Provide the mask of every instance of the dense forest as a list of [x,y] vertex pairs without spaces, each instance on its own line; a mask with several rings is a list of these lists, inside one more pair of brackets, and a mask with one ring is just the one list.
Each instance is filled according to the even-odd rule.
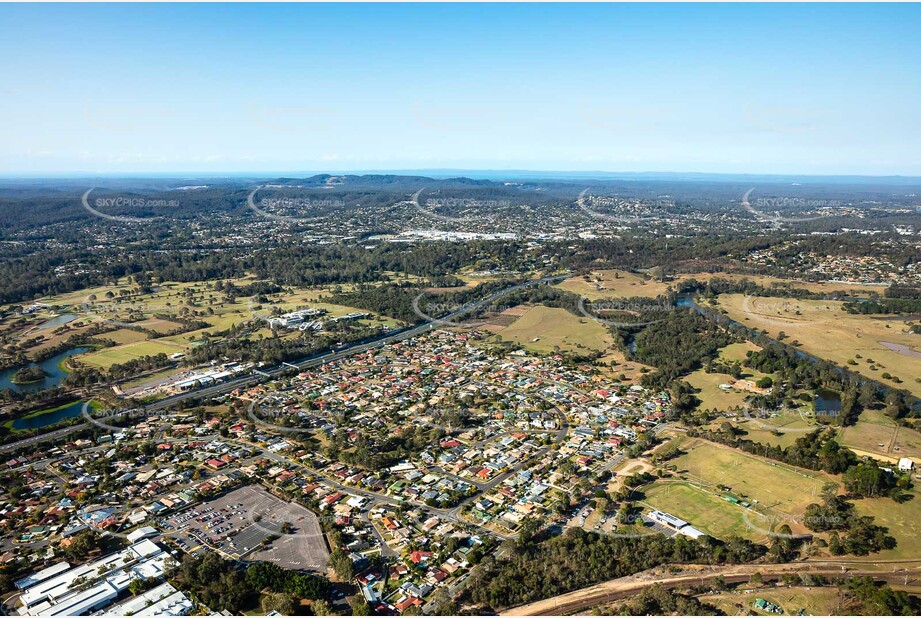
[[624,576],[660,565],[689,563],[716,564],[749,562],[761,556],[766,548],[739,538],[731,538],[724,542],[707,537],[697,541],[679,535],[673,539],[657,535],[639,539],[593,533],[574,528],[561,535],[547,539],[532,538],[517,542],[509,553],[501,559],[486,558],[465,593],[471,602],[493,609],[507,608],[550,597],[606,580]]

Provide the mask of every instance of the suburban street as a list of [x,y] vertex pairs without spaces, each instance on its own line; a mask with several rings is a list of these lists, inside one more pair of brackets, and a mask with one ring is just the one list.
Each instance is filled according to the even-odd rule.
[[[457,318],[476,310],[502,297],[527,288],[562,280],[571,277],[570,272],[523,282],[493,293],[483,298],[468,304],[444,316],[367,341],[354,344],[340,350],[312,356],[292,363],[287,363],[243,377],[171,396],[145,406],[138,410],[120,412],[106,418],[110,420],[131,413],[147,415],[186,400],[213,397],[275,378],[289,371],[308,369],[364,352],[373,348],[415,337],[431,331],[438,323]],[[13,451],[46,441],[58,439],[88,427],[88,423],[80,423],[0,446],[0,452]]]

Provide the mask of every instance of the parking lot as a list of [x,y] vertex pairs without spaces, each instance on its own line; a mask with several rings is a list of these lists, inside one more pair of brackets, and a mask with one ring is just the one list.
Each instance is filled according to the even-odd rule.
[[316,515],[302,506],[286,502],[274,496],[261,486],[246,486],[168,517],[161,523],[166,537],[174,539],[182,550],[195,553],[203,546],[217,550],[231,558],[252,561],[269,561],[288,569],[324,571],[326,567],[329,553]]

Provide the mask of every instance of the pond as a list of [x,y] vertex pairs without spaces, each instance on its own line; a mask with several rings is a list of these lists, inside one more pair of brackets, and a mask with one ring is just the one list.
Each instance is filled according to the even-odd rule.
[[838,392],[827,389],[816,389],[814,399],[815,409],[816,415],[828,416],[835,417],[841,411],[842,405],[840,394]]
[[60,385],[67,373],[60,367],[60,363],[67,358],[94,349],[89,347],[77,347],[59,353],[37,364],[47,373],[43,381],[26,384],[14,384],[12,378],[21,367],[16,367],[0,371],[0,389],[8,388],[14,391],[24,393],[35,392]]
[[77,401],[60,407],[34,413],[30,416],[17,419],[12,422],[12,428],[15,430],[24,430],[39,429],[62,421],[68,419],[80,416],[84,403],[83,401]]
[[68,323],[78,318],[79,316],[72,314],[62,314],[45,322],[37,327],[40,329],[54,328]]

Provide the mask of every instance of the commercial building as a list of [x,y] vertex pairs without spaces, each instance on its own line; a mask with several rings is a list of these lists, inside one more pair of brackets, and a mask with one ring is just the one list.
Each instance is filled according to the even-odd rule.
[[[20,599],[23,606],[19,613],[31,616],[73,616],[84,615],[103,608],[115,601],[121,592],[127,590],[132,580],[163,577],[169,555],[155,543],[146,538],[120,551],[106,556],[94,562],[72,568],[55,565],[36,574],[42,578],[34,583],[21,580],[26,585]],[[53,569],[54,576],[43,576],[49,569]]]
[[100,613],[109,616],[181,616],[188,615],[193,608],[194,604],[185,594],[177,590],[170,583],[164,583],[123,603],[111,607]]
[[695,528],[685,521],[669,513],[656,510],[649,512],[649,518],[658,523],[666,526],[675,530],[679,533],[693,539],[697,539],[705,535],[705,533]]

